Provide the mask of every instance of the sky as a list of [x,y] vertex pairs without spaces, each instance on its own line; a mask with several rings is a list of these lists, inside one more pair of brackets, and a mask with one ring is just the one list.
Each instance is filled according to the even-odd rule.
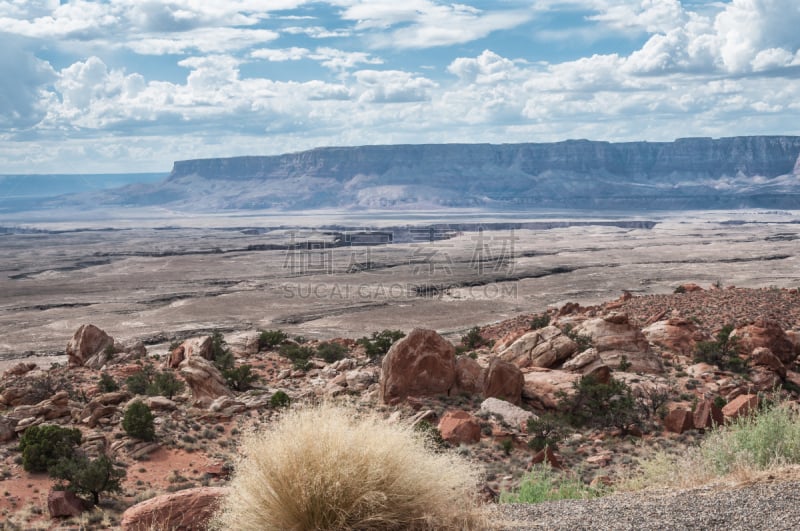
[[682,137],[775,134],[800,134],[800,2],[796,0],[541,0],[537,1],[339,0],[317,1],[289,0],[0,0],[0,173],[169,172],[174,160],[294,152],[321,146],[412,143],[545,142],[582,138],[613,141],[667,141]]

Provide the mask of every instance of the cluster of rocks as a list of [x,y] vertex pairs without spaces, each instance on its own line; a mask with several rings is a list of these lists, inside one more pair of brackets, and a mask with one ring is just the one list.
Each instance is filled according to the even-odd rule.
[[[759,405],[760,394],[781,386],[800,388],[796,362],[800,351],[800,320],[792,326],[761,316],[738,324],[732,333],[746,373],[738,375],[692,359],[698,343],[713,340],[716,332],[673,308],[661,309],[642,319],[643,309],[632,317],[625,310],[638,307],[637,299],[627,294],[615,302],[587,308],[571,303],[549,313],[549,323],[533,330],[526,319],[517,319],[484,328],[483,337],[494,340],[491,345],[460,356],[452,343],[433,330],[416,329],[394,343],[379,365],[368,359],[353,340],[337,340],[347,347],[349,356],[330,363],[312,357],[309,368],[299,371],[273,353],[268,376],[261,365],[261,376],[296,399],[355,395],[366,408],[381,403],[396,410],[391,419],[411,422],[434,421],[441,438],[455,446],[476,444],[488,437],[496,440],[525,441],[528,420],[543,412],[557,410],[562,397],[574,394],[578,380],[587,375],[607,384],[612,377],[624,381],[637,393],[667,392],[668,396],[661,426],[667,432],[679,434],[691,430],[704,430],[750,412]],[[118,426],[125,410],[134,400],[143,400],[157,415],[172,416],[193,412],[194,418],[228,421],[249,410],[268,410],[271,394],[265,385],[240,394],[231,390],[213,362],[212,337],[188,338],[159,362],[162,370],[173,370],[187,386],[187,392],[171,399],[161,396],[136,397],[127,391],[100,392],[96,385],[81,389],[81,401],[68,391],[47,392],[56,374],[23,362],[7,371],[0,380],[0,442],[11,442],[28,427],[45,423],[76,425],[85,433],[83,449],[94,455],[104,453],[138,459],[159,448],[158,442],[132,444],[126,440],[107,440],[108,431]],[[122,379],[141,370],[144,360],[154,361],[141,343],[123,345],[101,330],[87,323],[77,330],[67,345],[68,375],[89,380],[105,370]],[[122,527],[134,530],[174,510],[176,505],[198,507],[196,513],[206,517],[211,513],[201,508],[224,495],[224,489],[201,488],[153,498],[126,511]],[[51,514],[68,515],[82,507],[66,495],[52,494]],[[529,464],[544,461],[563,467],[563,458],[549,448],[531,457]],[[608,452],[586,457],[603,467],[610,461]],[[261,355],[252,337],[241,356]],[[423,401],[439,400],[445,408],[434,411],[423,406]],[[689,284],[681,296],[709,293]],[[187,525],[177,511],[175,525]],[[466,408],[457,397],[468,397]]]

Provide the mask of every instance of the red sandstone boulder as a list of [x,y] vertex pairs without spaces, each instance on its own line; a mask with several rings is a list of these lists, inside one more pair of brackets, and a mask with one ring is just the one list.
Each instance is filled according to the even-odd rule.
[[92,324],[85,324],[80,326],[68,343],[66,350],[69,366],[73,367],[78,366],[83,366],[89,358],[99,354],[103,354],[107,349],[114,347],[114,339],[105,332]]
[[579,335],[589,336],[602,361],[610,367],[618,367],[624,355],[630,365],[629,372],[659,373],[663,372],[663,367],[660,357],[651,351],[648,341],[639,329],[630,324],[627,315],[619,313],[613,313],[602,318],[589,319],[576,326],[574,330]]
[[487,369],[486,373],[484,386],[482,394],[486,398],[494,397],[518,405],[521,401],[524,378],[522,372],[516,365],[498,358],[492,358]]
[[455,352],[454,346],[433,330],[415,329],[407,336],[394,344],[384,358],[382,365],[380,384],[380,397],[384,403],[395,404],[410,396],[422,396],[449,395],[456,385]]
[[20,362],[4,372],[2,378],[5,379],[9,377],[13,376],[17,377],[22,376],[33,370],[37,368],[36,363],[30,363]]
[[675,318],[655,322],[642,330],[642,333],[649,342],[660,346],[670,351],[688,355],[693,354],[696,343],[707,339],[705,335],[697,329],[696,325],[692,322],[684,319]]
[[524,374],[523,398],[529,401],[532,405],[538,409],[555,409],[559,401],[559,392],[563,392],[569,395],[574,395],[575,392],[574,383],[581,379],[581,374],[557,370],[547,370],[545,371],[535,371]]
[[563,466],[563,459],[557,454],[553,450],[550,446],[548,446],[541,450],[534,455],[530,464],[534,465],[546,462],[554,469],[561,469]]
[[738,328],[733,331],[732,336],[737,338],[743,354],[749,354],[759,347],[764,347],[770,350],[782,363],[787,364],[792,363],[797,356],[794,344],[778,323],[764,319],[758,319],[752,323],[743,327]]
[[183,376],[191,390],[194,404],[199,407],[208,407],[213,401],[221,396],[233,396],[232,392],[226,385],[225,380],[217,368],[210,362],[198,356],[193,356],[183,361],[180,366],[180,374]]
[[475,395],[482,393],[485,385],[485,370],[476,360],[466,356],[457,356],[455,363],[456,379],[458,391],[466,394]]
[[74,492],[63,490],[49,490],[47,501],[48,511],[51,518],[66,517],[77,517],[87,509],[87,503],[77,497]]
[[692,412],[681,407],[671,409],[664,419],[663,423],[666,430],[675,433],[679,434],[694,428],[694,421]]
[[723,407],[722,412],[726,420],[732,420],[740,416],[747,414],[758,407],[759,403],[759,399],[757,395],[751,394],[745,394],[736,397]]
[[179,347],[183,347],[183,354],[185,359],[193,357],[199,357],[210,361],[213,357],[212,348],[212,340],[211,336],[201,336],[199,337],[191,338],[184,341]]
[[180,363],[183,362],[186,357],[185,354],[185,348],[182,344],[171,351],[168,363],[169,367],[174,369],[179,367]]
[[454,411],[447,411],[438,424],[438,428],[443,439],[453,445],[468,444],[473,444],[480,441],[481,433],[480,425],[476,418],[464,411],[460,410]]
[[706,399],[697,404],[693,416],[693,424],[696,429],[709,429],[722,424],[724,421],[724,416],[721,409],[715,405],[713,401]]
[[500,354],[501,359],[513,363],[521,368],[534,367],[552,368],[562,363],[578,351],[578,345],[568,337],[558,328],[554,326],[548,326],[536,331],[528,332],[516,340],[513,344]]
[[200,487],[183,490],[175,493],[158,496],[142,502],[127,509],[122,515],[121,528],[125,531],[148,531],[152,529],[171,529],[188,531],[206,529],[208,523],[227,492],[227,488],[221,487]]

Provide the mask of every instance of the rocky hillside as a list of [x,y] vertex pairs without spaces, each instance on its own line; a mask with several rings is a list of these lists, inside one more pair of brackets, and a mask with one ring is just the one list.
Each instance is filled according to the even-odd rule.
[[258,208],[299,209],[336,207],[341,209],[450,207],[606,209],[625,210],[738,208],[743,207],[800,208],[800,137],[768,136],[713,139],[690,138],[667,142],[614,143],[573,139],[558,143],[401,145],[321,148],[294,154],[177,161],[169,177],[160,184],[131,186],[98,196],[102,203],[130,205],[168,204],[196,209]]
[[[534,462],[574,471],[585,484],[613,487],[638,458],[658,449],[680,449],[699,440],[707,429],[753,410],[765,394],[779,388],[784,399],[796,402],[800,396],[800,291],[793,289],[742,289],[686,284],[670,295],[634,297],[626,294],[614,301],[591,307],[570,304],[472,330],[454,344],[432,330],[417,329],[407,334],[386,332],[360,341],[338,338],[323,342],[288,337],[278,331],[239,333],[228,347],[221,335],[189,339],[157,353],[148,351],[141,343],[121,344],[93,325],[82,325],[67,342],[68,365],[45,368],[21,362],[0,377],[0,479],[5,495],[0,498],[0,512],[9,522],[26,529],[82,525],[87,529],[147,527],[153,518],[196,529],[202,527],[193,519],[207,517],[209,504],[222,496],[242,432],[272,422],[287,404],[322,398],[347,397],[361,408],[381,411],[389,422],[409,422],[430,433],[446,451],[456,452],[478,464],[485,473],[480,495],[492,502],[500,491],[515,488]],[[126,472],[119,492],[101,492],[100,505],[90,510],[80,499],[50,490],[54,483],[46,474],[30,472],[20,451],[20,438],[33,427],[50,425],[79,429],[81,436],[77,454],[96,461],[105,455]],[[155,415],[151,437],[133,434],[126,422],[130,408],[140,401]],[[588,384],[596,397],[613,389],[603,404],[578,400]],[[527,421],[559,422],[557,429]]]

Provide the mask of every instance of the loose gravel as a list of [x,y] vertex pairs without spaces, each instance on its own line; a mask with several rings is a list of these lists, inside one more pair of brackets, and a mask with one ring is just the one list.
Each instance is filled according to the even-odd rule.
[[529,530],[591,530],[595,531],[618,530],[706,530],[747,531],[765,530],[776,531],[800,529],[800,481],[760,483],[725,490],[706,488],[676,491],[646,491],[618,494],[590,500],[566,500],[536,504],[501,504],[496,507],[494,519],[502,530],[512,531]]

